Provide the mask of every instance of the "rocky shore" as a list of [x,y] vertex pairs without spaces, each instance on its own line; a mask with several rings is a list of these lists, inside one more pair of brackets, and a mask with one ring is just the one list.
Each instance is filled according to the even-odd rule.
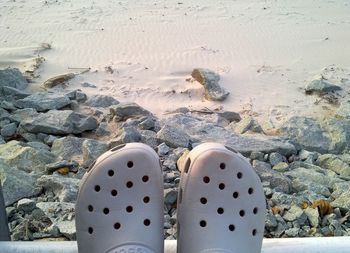
[[[176,239],[176,203],[180,172],[178,168],[189,150],[200,143],[210,141],[219,142],[242,153],[251,163],[262,181],[267,201],[267,213],[264,237],[350,236],[350,103],[345,102],[339,105],[333,114],[321,120],[300,116],[291,117],[280,129],[270,129],[250,117],[242,118],[237,112],[202,110],[192,111],[187,108],[178,108],[161,119],[134,103],[125,103],[104,95],[89,97],[80,90],[69,90],[60,86],[30,95],[24,91],[28,84],[26,80],[18,70],[14,69],[0,70],[0,177],[3,188],[12,240],[75,240],[75,227],[74,204],[76,199],[80,180],[88,168],[98,156],[117,145],[130,142],[142,142],[148,144],[159,154],[164,177],[164,219],[164,239]],[[314,91],[320,86],[314,83],[310,90]],[[326,89],[330,89],[328,83]]]

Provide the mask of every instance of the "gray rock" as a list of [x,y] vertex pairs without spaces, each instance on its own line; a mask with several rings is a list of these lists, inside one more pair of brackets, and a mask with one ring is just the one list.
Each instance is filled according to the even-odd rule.
[[57,237],[57,234],[61,234],[66,237],[70,240],[76,240],[75,217],[74,211],[75,207],[74,203],[58,202],[40,202],[36,205],[49,217],[52,222],[52,227],[56,227],[59,231],[59,233],[55,232]]
[[299,156],[300,160],[308,162],[312,164],[316,161],[318,157],[318,153],[316,152],[311,152],[303,149],[299,152]]
[[45,144],[50,145],[48,146],[52,146],[53,142],[59,138],[53,135],[48,135],[44,140]]
[[164,201],[165,205],[170,206],[172,206],[176,204],[177,200],[178,193],[176,189],[165,189],[164,192]]
[[304,210],[299,207],[300,206],[293,205],[283,216],[284,220],[289,221],[294,221],[298,219],[302,216],[304,212],[302,211]]
[[87,101],[88,98],[86,94],[79,90],[76,91],[75,99],[76,101],[82,103],[86,101]]
[[54,163],[48,164],[45,167],[45,171],[46,169],[47,174],[51,174],[55,172],[58,169],[62,168],[67,167],[71,170],[77,170],[77,168],[79,164],[77,162],[73,161],[60,160],[60,161]]
[[166,124],[183,131],[196,143],[198,144],[202,142],[218,142],[226,145],[245,155],[249,155],[253,151],[261,152],[265,153],[278,152],[284,155],[289,155],[297,153],[294,145],[282,141],[273,137],[258,135],[260,136],[241,136],[214,124],[203,121],[190,116],[191,115],[177,114],[163,120],[163,124]]
[[152,131],[148,130],[140,130],[141,138],[141,142],[148,145],[154,149],[156,150],[158,145],[158,142],[156,133]]
[[16,102],[16,106],[20,108],[32,108],[38,111],[38,112],[42,112],[55,109],[60,109],[71,104],[71,100],[65,95],[61,93],[57,92],[40,92],[31,95],[23,99],[17,100]]
[[83,154],[82,146],[85,139],[71,136],[66,137],[60,138],[55,140],[52,145],[51,152],[57,156],[59,156],[63,159],[69,161],[73,160],[82,162],[82,158]]
[[324,120],[320,123],[322,127],[326,132],[330,141],[330,143],[329,152],[325,152],[328,153],[341,153],[345,150],[348,150],[350,147],[350,121],[348,120],[342,119],[331,118]]
[[330,204],[334,207],[340,208],[342,210],[349,211],[350,209],[350,191],[347,191],[342,194],[336,199]]
[[329,154],[326,154],[319,156],[316,162],[320,167],[331,170],[342,176],[350,176],[350,166],[335,155]]
[[0,177],[5,201],[5,205],[7,206],[11,205],[21,199],[26,198],[32,197],[38,195],[40,192],[40,188],[36,186],[36,177],[23,171],[19,170],[15,168],[12,168],[5,163],[0,159]]
[[344,101],[346,102],[342,102],[339,107],[336,111],[335,115],[341,118],[345,118],[349,119],[350,117],[350,101]]
[[121,131],[117,137],[111,140],[111,146],[115,146],[127,143],[138,142],[140,142],[141,138],[141,135],[135,127],[128,126],[130,127],[125,127],[121,129]]
[[278,191],[274,192],[271,198],[271,201],[276,205],[291,205],[292,203],[295,204],[300,202],[301,203],[300,199],[298,197],[283,193],[284,192],[276,192]]
[[307,215],[309,222],[312,227],[318,227],[320,220],[319,213],[317,209],[312,208],[308,207],[309,208],[304,209],[304,213]]
[[24,108],[26,109],[21,109],[17,110],[11,114],[11,120],[15,122],[19,123],[26,119],[29,119],[35,117],[39,115],[36,111],[35,109],[29,108]]
[[338,182],[334,183],[333,188],[332,196],[335,200],[336,199],[341,195],[346,192],[349,191],[350,187],[350,181],[345,181],[341,182]]
[[39,150],[50,151],[50,147],[47,145],[41,142],[27,142],[26,145],[35,149]]
[[264,161],[264,153],[255,151],[253,151],[252,153],[251,151],[250,158],[250,159],[255,160]]
[[36,204],[34,200],[25,198],[20,200],[19,200],[17,204],[17,209],[23,211],[25,213],[30,213],[36,208]]
[[7,125],[6,125],[1,128],[1,135],[6,138],[15,135],[17,128],[17,124],[15,123],[11,123]]
[[278,225],[277,220],[273,214],[269,213],[267,213],[265,221],[265,227],[270,231],[274,230],[277,226]]
[[281,133],[283,135],[295,142],[299,144],[306,149],[310,151],[315,151],[323,153],[327,152],[329,150],[331,141],[329,137],[321,127],[316,121],[310,118],[304,117],[294,116],[285,123],[279,130]]
[[282,173],[272,170],[270,165],[264,162],[263,162],[256,160],[253,163],[253,167],[260,178],[262,182],[269,182],[270,187],[276,191],[279,192],[290,193],[292,188],[291,185],[291,180],[282,174]]
[[239,113],[234,112],[230,111],[220,111],[215,113],[217,114],[217,115],[225,119],[229,122],[237,121],[237,122],[241,120],[241,118],[239,114]]
[[165,143],[160,143],[162,144],[158,145],[158,155],[161,156],[167,155],[169,153],[170,149]]
[[222,101],[228,97],[229,93],[219,85],[220,77],[219,75],[212,71],[207,69],[205,69],[197,68],[193,70],[191,74],[193,78],[204,86],[205,92],[205,98],[209,100],[218,101]]
[[156,120],[154,118],[150,117],[146,117],[145,119],[138,124],[138,127],[143,130],[151,130],[155,129],[156,125]]
[[166,144],[170,147],[174,148],[181,147],[188,147],[190,142],[190,137],[183,131],[182,130],[171,125],[169,125],[165,124],[157,134],[157,138],[158,138],[160,142],[164,142]]
[[110,106],[110,113],[119,121],[124,121],[129,118],[132,118],[144,116],[151,116],[152,114],[148,111],[138,105],[139,104],[133,103],[121,103],[119,104]]
[[41,113],[33,117],[29,117],[25,119],[21,122],[21,127],[28,132],[33,133],[60,134],[78,134],[87,131],[96,129],[98,125],[96,119],[90,116],[85,116],[85,115],[68,110],[62,111],[55,110],[51,110],[46,113]]
[[87,83],[89,82],[83,82],[85,83],[81,83],[82,88],[83,87],[96,88],[97,88],[97,86],[93,84]]
[[272,169],[276,171],[283,172],[288,171],[289,166],[288,163],[284,162],[281,162],[279,163],[274,166],[273,167]]
[[54,175],[46,175],[42,176],[38,179],[37,184],[44,189],[45,192],[51,192],[62,202],[70,202],[74,203],[76,200],[78,192],[79,180],[80,179],[71,178],[63,176],[56,174],[52,174]]
[[269,157],[269,163],[273,166],[278,164],[279,163],[284,162],[286,161],[285,157],[284,157],[280,154],[276,152],[274,152],[270,154]]
[[85,104],[92,107],[101,107],[105,108],[111,106],[111,105],[115,105],[119,104],[119,101],[118,101],[114,98],[112,96],[102,95],[95,95],[90,97],[89,97]]
[[5,144],[0,145],[0,158],[7,164],[12,167],[28,172],[34,171],[40,173],[45,173],[45,165],[56,161],[57,157],[53,154],[47,151],[43,150],[38,150],[28,146],[26,144],[16,141],[11,141]]
[[2,136],[0,136],[0,145],[3,144],[7,143],[5,142]]
[[248,131],[258,133],[263,133],[263,130],[257,121],[251,117],[249,117],[242,119],[240,122],[236,123],[231,123],[230,125],[233,131],[239,134],[242,134],[248,132]]
[[110,133],[109,129],[108,128],[108,123],[106,122],[101,122],[98,127],[95,131],[95,134],[98,136],[102,136],[109,135]]
[[305,89],[305,93],[308,94],[312,94],[316,93],[317,94],[321,94],[334,91],[341,90],[341,87],[338,86],[333,84],[321,77],[321,78],[314,80],[307,85]]
[[4,100],[5,101],[0,102],[0,107],[9,111],[14,111],[18,109],[14,106],[14,104],[8,101]]
[[298,237],[299,229],[300,228],[292,228],[285,230],[285,235],[287,235],[289,237]]
[[0,86],[0,98],[1,96],[6,97],[11,97],[15,99],[21,99],[26,97],[30,95],[30,94],[23,91],[22,90],[7,86]]
[[2,86],[6,86],[22,90],[28,87],[28,83],[20,71],[16,68],[8,68],[6,69],[0,70],[0,87]]
[[100,141],[89,139],[87,139],[83,141],[82,146],[83,157],[84,161],[89,161],[87,160],[93,161],[99,157],[101,155],[107,151],[108,151],[109,147],[109,146],[107,143]]

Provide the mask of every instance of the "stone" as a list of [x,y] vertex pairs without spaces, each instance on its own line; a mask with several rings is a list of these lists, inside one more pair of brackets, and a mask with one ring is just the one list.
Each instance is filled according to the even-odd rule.
[[39,92],[31,95],[25,98],[16,101],[16,106],[19,108],[32,108],[39,112],[44,112],[49,110],[60,109],[67,106],[71,104],[71,100],[65,95],[59,92]]
[[51,174],[55,172],[57,170],[63,168],[68,168],[70,172],[71,171],[77,171],[77,167],[80,165],[77,162],[73,161],[60,160],[60,161],[54,163],[48,164],[45,167],[46,172],[47,174]]
[[36,177],[31,174],[25,172],[9,166],[0,159],[0,179],[2,186],[5,203],[6,207],[7,206],[11,205],[21,199],[35,196],[39,194],[41,190],[36,184]]
[[88,99],[86,94],[79,90],[76,91],[75,99],[76,101],[82,103],[86,101]]
[[350,101],[344,101],[346,102],[342,102],[338,108],[335,113],[336,116],[340,118],[344,118],[349,119],[350,117]]
[[26,145],[35,149],[40,150],[46,151],[50,151],[50,147],[47,145],[41,142],[27,142]]
[[316,152],[311,152],[304,149],[303,149],[299,152],[299,156],[300,160],[305,161],[307,161],[312,164],[316,161],[318,157],[318,153]]
[[22,90],[7,86],[0,86],[0,98],[1,96],[6,97],[12,97],[14,99],[21,99],[26,97],[30,95],[30,94],[23,91]]
[[322,153],[328,152],[331,142],[330,138],[316,121],[310,118],[297,116],[293,116],[286,122],[282,126],[279,131],[282,135],[301,145],[305,149]]
[[1,132],[0,132],[3,137],[7,138],[12,136],[15,135],[17,128],[17,124],[15,123],[11,123],[6,125],[1,128]]
[[265,227],[270,231],[274,230],[277,226],[278,225],[276,217],[272,214],[271,213],[267,213],[265,220]]
[[229,122],[230,122],[230,123],[234,121],[238,122],[241,121],[241,117],[240,117],[239,113],[234,112],[230,111],[220,111],[215,113],[217,114],[217,115],[225,119]]
[[219,85],[220,77],[219,75],[212,71],[208,69],[197,68],[192,71],[191,76],[197,81],[204,86],[205,94],[205,98],[209,100],[218,101],[222,101],[226,99],[228,97],[229,93]]
[[148,117],[146,118],[138,124],[138,127],[143,130],[151,130],[155,129],[156,125],[156,119],[155,119],[151,117]]
[[0,71],[0,87],[5,86],[6,86],[22,90],[26,89],[28,85],[28,83],[25,78],[20,71],[16,68],[9,68],[1,70]]
[[350,210],[350,191],[349,191],[342,193],[339,197],[332,202],[331,203],[332,207],[335,207],[340,209],[346,211],[346,212]]
[[350,176],[350,166],[335,155],[331,154],[325,154],[320,156],[319,156],[316,162],[316,164],[323,168],[334,171],[335,172],[339,175],[344,176]]
[[0,136],[0,145],[3,144],[7,143],[5,142],[2,136]]
[[65,160],[70,161],[74,160],[79,162],[83,162],[83,157],[82,159],[83,153],[82,146],[85,139],[71,136],[66,136],[68,137],[63,137],[55,140],[52,145],[51,152],[57,156],[58,156]]
[[289,237],[298,237],[299,229],[300,228],[291,228],[286,230],[285,231],[285,235]]
[[106,143],[101,141],[89,139],[85,139],[82,144],[83,160],[86,161],[93,161],[99,157],[101,155],[107,151],[108,151],[109,147],[110,146]]
[[204,142],[216,142],[221,143],[236,150],[244,155],[248,156],[253,151],[266,153],[277,152],[283,155],[287,155],[296,154],[296,150],[294,146],[275,137],[265,136],[261,135],[257,136],[242,136],[234,133],[226,129],[193,117],[190,115],[180,114],[176,114],[168,118],[162,120],[163,125],[169,125],[173,128],[176,128],[186,133],[190,137],[194,144],[198,144]]
[[57,157],[53,154],[48,151],[35,149],[26,145],[26,144],[16,141],[11,141],[5,144],[0,145],[0,159],[10,166],[27,172],[31,172],[33,171],[39,173],[45,173],[45,165],[56,161]]
[[253,165],[253,167],[256,172],[260,178],[262,182],[269,182],[270,187],[276,191],[279,192],[290,193],[292,188],[291,185],[291,180],[282,174],[282,173],[272,170],[270,165],[264,162],[258,161],[259,160],[254,160]]
[[255,160],[264,161],[264,153],[255,151],[253,151],[252,153],[251,151],[250,158],[250,159]]
[[308,220],[311,226],[314,227],[318,227],[320,220],[319,213],[317,209],[312,208],[308,207],[309,208],[304,209],[304,212],[308,218]]
[[85,83],[81,83],[82,88],[83,87],[96,88],[97,88],[97,86],[93,84],[87,83],[89,82],[83,82]]
[[148,130],[140,130],[141,138],[141,142],[145,144],[146,144],[152,148],[156,150],[158,145],[158,142],[157,137],[155,132]]
[[57,135],[64,134],[78,134],[87,131],[96,129],[98,125],[96,119],[90,116],[85,116],[85,115],[68,110],[60,111],[56,110],[52,110],[45,113],[41,113],[36,116],[27,118],[23,120],[20,124],[22,128],[28,132],[32,133],[36,133],[57,134]]
[[284,162],[286,161],[285,157],[284,157],[280,154],[276,152],[274,152],[270,154],[269,157],[269,163],[273,166],[279,163]]
[[300,206],[292,205],[290,209],[283,215],[284,220],[289,221],[294,221],[298,219],[302,216],[304,212],[302,211],[304,210],[299,207]]
[[11,121],[13,121],[19,123],[26,119],[31,119],[29,118],[35,117],[39,115],[36,111],[35,109],[31,108],[26,108],[24,109],[19,109],[12,113],[11,116]]
[[237,133],[238,134],[243,134],[249,131],[252,132],[259,133],[263,133],[263,130],[257,121],[251,117],[248,117],[243,119],[237,123],[231,123],[230,125],[233,131]]
[[284,162],[281,162],[279,163],[274,166],[273,167],[272,169],[276,171],[283,172],[288,171],[289,166],[288,163]]
[[105,136],[110,134],[110,132],[108,128],[108,123],[106,122],[101,122],[98,127],[95,131],[95,134],[98,136]]
[[52,222],[52,228],[54,227],[58,228],[59,234],[61,234],[70,240],[76,240],[75,217],[74,211],[75,209],[75,203],[59,202],[37,202],[37,207],[43,211],[50,219]]
[[25,198],[20,200],[19,200],[17,204],[17,209],[23,211],[23,212],[29,214],[27,213],[31,213],[36,207],[36,204],[34,200]]
[[350,121],[346,119],[329,118],[324,120],[321,123],[322,128],[325,130],[328,135],[330,142],[329,152],[324,152],[327,153],[342,153],[350,148]]
[[[289,177],[293,179],[294,182],[294,180],[298,180],[305,183],[310,184],[322,185],[329,188],[332,188],[332,182],[330,178],[326,176],[325,172],[323,171],[321,167],[319,170],[307,168],[299,167],[300,168],[296,168],[284,173],[284,175]],[[318,169],[320,167],[314,166]]]
[[94,95],[90,97],[89,97],[85,103],[87,105],[93,107],[100,107],[105,108],[110,106],[119,104],[119,101],[118,101],[114,98],[112,96],[102,95]]
[[134,127],[131,126],[127,127],[123,127],[119,133],[119,135],[115,138],[111,140],[111,146],[115,146],[127,143],[138,142],[140,142],[142,137],[138,130]]
[[14,106],[14,104],[8,101],[4,100],[5,101],[0,102],[0,107],[9,111],[14,111],[18,109]]
[[129,118],[135,118],[145,116],[151,116],[152,114],[137,104],[135,103],[121,103],[119,104],[110,106],[110,111],[111,115],[115,117],[117,121],[124,121]]
[[331,92],[339,90],[341,90],[341,87],[333,84],[322,77],[312,81],[306,86],[305,91],[306,94],[315,94],[321,95],[324,93]]
[[68,202],[75,203],[77,197],[79,185],[79,179],[71,178],[65,176],[57,175],[59,174],[54,174],[52,175],[44,175],[39,178],[37,182],[38,186],[42,187],[43,188],[45,192],[51,192],[62,202]]
[[165,189],[164,192],[164,201],[165,205],[170,206],[172,206],[176,204],[177,200],[178,193],[176,189]]
[[168,154],[170,150],[170,148],[164,143],[160,143],[162,144],[158,145],[158,155],[160,156],[164,156]]
[[166,144],[170,147],[174,148],[181,147],[188,147],[190,142],[190,137],[183,131],[177,128],[170,125],[164,125],[161,129],[157,134],[157,138],[158,138],[160,142],[164,142]]

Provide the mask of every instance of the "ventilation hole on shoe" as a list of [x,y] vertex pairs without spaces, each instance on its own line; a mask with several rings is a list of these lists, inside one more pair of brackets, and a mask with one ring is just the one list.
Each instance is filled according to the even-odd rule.
[[150,199],[151,198],[147,196],[143,198],[143,202],[145,203],[149,203]]
[[99,192],[101,189],[99,185],[96,185],[94,188],[96,192]]
[[224,163],[220,163],[220,169],[224,170],[226,168],[226,164]]
[[91,234],[93,233],[93,228],[91,227],[88,228],[88,233]]
[[232,231],[236,230],[235,229],[235,226],[232,224],[229,225],[229,230]]
[[117,223],[114,224],[114,229],[119,230],[121,228],[121,224],[117,222]]
[[108,173],[108,174],[111,178],[114,174],[114,171],[113,170],[109,170]]
[[142,177],[142,181],[145,182],[147,182],[149,179],[150,178],[146,175]]
[[113,189],[111,192],[112,197],[113,196],[117,196],[118,193],[117,190]]
[[221,215],[222,214],[224,213],[224,209],[220,207],[220,208],[217,209],[217,213]]
[[256,236],[257,232],[257,230],[255,229],[252,230],[252,235],[255,236]]
[[186,173],[188,173],[190,165],[191,165],[191,160],[189,157],[186,161],[184,169],[185,174]]
[[256,214],[258,213],[258,208],[256,206],[253,210],[253,213]]
[[132,168],[134,164],[132,161],[128,161],[127,163],[127,167],[130,168]]
[[224,183],[220,183],[219,185],[219,189],[222,190],[225,188],[225,184]]
[[133,211],[133,207],[132,206],[128,206],[126,209],[127,212],[130,213]]
[[93,212],[93,206],[91,205],[88,206],[88,211],[91,212]]
[[210,182],[210,178],[207,176],[203,177],[204,184],[205,183],[209,183]]
[[240,214],[241,217],[244,217],[245,215],[245,211],[244,210],[240,210],[239,214]]
[[238,172],[237,174],[237,178],[240,179],[244,176],[243,175],[242,172]]
[[148,226],[152,223],[151,222],[149,219],[145,219],[144,221],[144,225],[147,226]]
[[133,182],[129,181],[126,183],[127,188],[132,188],[133,186]]
[[253,194],[254,191],[253,188],[250,188],[249,187],[248,192],[250,195]]
[[201,204],[202,203],[203,204],[207,204],[207,199],[203,197],[200,199]]
[[205,220],[201,220],[200,223],[201,228],[202,227],[206,227],[207,224]]
[[182,201],[183,189],[181,188],[180,187],[179,196],[179,202],[181,205]]
[[108,208],[104,208],[103,211],[103,213],[107,215],[109,213],[109,209]]
[[239,193],[238,192],[234,192],[233,194],[233,198],[237,199],[239,197]]

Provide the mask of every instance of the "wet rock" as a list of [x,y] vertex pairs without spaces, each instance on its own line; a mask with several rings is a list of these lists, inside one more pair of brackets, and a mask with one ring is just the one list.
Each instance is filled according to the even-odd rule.
[[5,86],[15,88],[21,90],[27,88],[28,84],[28,83],[25,78],[20,71],[16,68],[9,68],[1,70],[0,71],[0,87]]
[[121,103],[119,104],[110,106],[110,112],[114,117],[115,115],[116,120],[120,121],[124,121],[128,119],[128,118],[132,118],[144,116],[148,116],[152,115],[151,113],[135,103]]
[[55,174],[51,175],[46,175],[42,176],[38,179],[37,184],[43,188],[45,192],[51,192],[62,202],[70,202],[74,203],[76,200],[78,191],[79,179],[71,178],[64,176],[63,176]]
[[26,144],[16,141],[11,141],[7,143],[0,146],[0,158],[7,164],[12,167],[28,172],[34,171],[40,173],[45,173],[45,165],[56,161],[57,157],[53,154],[47,151],[43,150],[38,150],[28,146]]
[[197,68],[193,70],[191,74],[194,79],[204,86],[205,92],[205,98],[209,100],[218,101],[222,101],[226,99],[229,94],[229,92],[228,92],[219,85],[220,77],[219,75],[212,71],[208,69]]
[[23,211],[25,213],[30,213],[36,208],[36,204],[34,200],[25,198],[20,200],[19,200],[17,204],[17,209]]
[[164,123],[184,132],[196,143],[198,144],[202,142],[218,142],[233,148],[239,152],[248,155],[254,151],[266,153],[278,152],[284,155],[288,155],[296,153],[296,149],[292,144],[284,142],[278,139],[265,136],[250,136],[248,137],[235,134],[230,131],[211,123],[206,122],[184,114],[177,114],[173,116],[163,120]]
[[335,155],[329,154],[325,154],[320,156],[319,156],[316,162],[317,164],[323,168],[331,170],[342,176],[350,176],[350,166]]
[[7,138],[12,136],[15,135],[17,128],[17,124],[15,123],[11,123],[6,125],[1,128],[1,132],[0,132],[3,137]]
[[157,138],[158,138],[160,142],[163,142],[170,147],[174,148],[181,147],[188,147],[190,142],[190,137],[183,131],[177,128],[170,125],[164,125],[161,129],[157,134]]
[[102,95],[94,95],[90,97],[89,97],[86,102],[85,104],[92,107],[101,107],[105,108],[111,106],[111,105],[115,105],[119,104],[119,101],[118,101],[114,98],[112,96]]
[[314,227],[318,227],[320,220],[319,213],[317,209],[311,208],[309,207],[305,209],[304,212],[308,218],[308,220],[311,226]]
[[21,122],[21,127],[28,132],[32,133],[36,133],[57,134],[57,135],[64,134],[78,134],[87,131],[96,129],[98,125],[96,119],[90,116],[85,116],[85,115],[68,110],[62,111],[55,110],[51,110],[46,113],[41,113],[33,117],[29,117],[25,119]]
[[23,99],[17,100],[16,102],[16,106],[20,108],[32,108],[38,111],[38,112],[42,112],[55,109],[60,109],[71,104],[71,100],[65,95],[61,93],[57,92],[40,92],[31,95]]
[[306,87],[305,90],[306,95],[307,94],[316,94],[321,95],[328,92],[332,92],[334,91],[341,90],[341,87],[338,86],[333,84],[322,77],[310,82]]
[[233,131],[239,134],[242,134],[248,132],[248,131],[258,133],[263,133],[263,130],[257,121],[251,117],[248,117],[243,119],[237,123],[231,123],[230,125]]
[[0,175],[3,192],[5,201],[5,205],[7,206],[11,205],[21,199],[35,196],[40,193],[40,188],[36,186],[36,177],[23,171],[13,168],[9,166],[0,159]]
[[289,120],[279,129],[280,133],[295,142],[299,144],[306,149],[310,151],[315,151],[323,153],[327,152],[329,149],[331,141],[325,132],[318,123],[314,120],[310,118],[304,117],[294,116]]

